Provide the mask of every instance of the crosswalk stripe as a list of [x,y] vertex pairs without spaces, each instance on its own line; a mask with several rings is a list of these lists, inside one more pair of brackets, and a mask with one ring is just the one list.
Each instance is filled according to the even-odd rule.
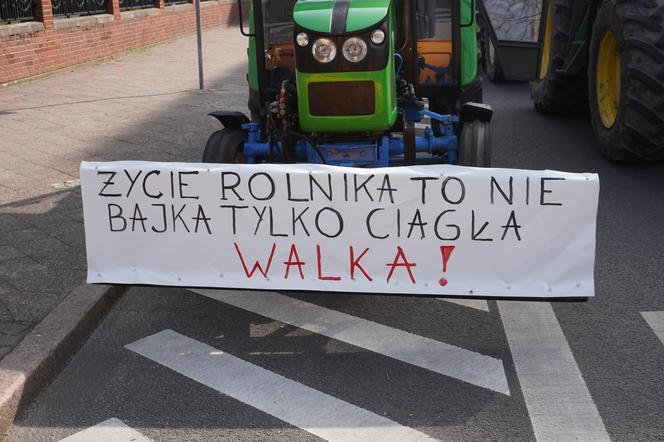
[[661,342],[664,344],[664,311],[654,311],[652,312],[641,312],[641,314],[652,329]]
[[447,302],[456,304],[462,306],[479,310],[488,312],[489,310],[488,302],[485,300],[472,299],[452,298],[436,298],[438,299]]
[[61,440],[60,442],[147,442],[150,440],[140,433],[125,424],[117,418],[110,418],[94,426],[74,434]]
[[249,328],[250,337],[260,338],[262,337],[266,337],[278,331],[285,326],[284,324],[278,321],[273,321],[268,323],[262,324],[250,324],[250,330]]
[[520,383],[535,435],[538,441],[582,440],[587,441],[606,441],[610,440],[602,420],[592,399],[566,339],[550,304],[543,302],[499,301],[498,305]]
[[232,397],[263,412],[267,413],[317,436],[330,441],[416,441],[435,440],[427,435],[383,417],[255,365],[171,330],[166,330],[129,344],[126,348],[156,362],[221,393]]
[[498,359],[455,346],[393,328],[380,324],[272,292],[190,289],[194,292],[219,301],[319,334],[451,377],[504,394],[509,395],[509,389],[502,361]]

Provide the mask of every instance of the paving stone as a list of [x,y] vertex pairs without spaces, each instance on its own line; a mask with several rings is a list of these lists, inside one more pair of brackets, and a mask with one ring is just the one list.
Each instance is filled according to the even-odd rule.
[[16,190],[28,187],[33,186],[39,182],[34,179],[6,170],[2,169],[0,172],[0,185],[7,187],[13,190]]
[[[72,269],[64,273],[61,269],[58,269],[41,264],[30,257],[22,257],[14,259],[0,262],[0,277],[2,277],[12,285],[21,291],[34,292],[51,292],[64,293],[68,292],[84,281],[85,272]],[[8,303],[11,310],[11,303]]]
[[67,224],[57,224],[48,227],[48,231],[49,235],[53,236],[68,246],[81,248],[85,247],[84,227],[82,223],[72,221]]
[[71,189],[66,192],[60,193],[60,199],[57,204],[57,208],[64,211],[75,210],[82,210],[82,200],[81,196],[80,187]]
[[0,322],[0,345],[11,345],[11,343],[7,341],[18,337],[19,341],[25,332],[31,328],[32,324],[33,323],[20,321],[4,322]]
[[0,262],[0,277],[13,284],[12,279],[16,279],[25,274],[40,272],[44,272],[47,268],[28,257],[20,257]]
[[4,300],[7,297],[9,297],[11,292],[15,292],[18,290],[12,286],[8,283],[1,279],[0,280],[0,322],[10,323],[15,321],[15,320],[7,304]]
[[49,236],[32,241],[29,241],[22,243],[17,246],[20,251],[19,253],[23,255],[39,255],[48,253],[49,254],[58,254],[62,250],[67,248],[66,245],[54,237]]
[[51,209],[44,213],[37,213],[33,215],[28,215],[24,216],[25,221],[33,227],[48,231],[57,226],[71,223],[72,219],[68,214],[68,210],[60,209],[59,204],[52,207]]
[[74,208],[67,210],[65,212],[67,216],[71,219],[76,222],[83,223],[84,221],[83,212],[82,207],[76,207],[78,208]]
[[3,301],[7,306],[11,314],[11,318],[16,322],[30,322],[35,323],[41,321],[66,295],[66,293],[53,293],[32,291],[26,292],[18,290],[10,295],[0,295]]
[[32,241],[36,239],[41,239],[47,237],[47,233],[42,230],[32,227],[31,227],[5,232],[0,232],[0,243],[1,243],[13,246],[17,246],[25,242]]
[[14,346],[12,345],[6,345],[8,346],[4,346],[0,347],[0,359],[2,358],[13,350]]
[[24,220],[28,217],[43,215],[48,213],[55,209],[58,209],[67,203],[62,201],[69,197],[69,192],[60,190],[53,189],[49,184],[45,185],[21,192],[17,192],[15,200],[4,204],[4,209],[16,217]]
[[23,256],[23,255],[20,251],[13,247],[12,246],[0,245],[0,261],[17,258]]
[[66,246],[61,243],[60,248],[56,251],[51,252],[47,251],[30,253],[29,256],[30,257],[37,262],[51,269],[60,269],[66,271],[76,270],[83,271],[87,271],[86,260],[86,253],[84,248]]
[[6,213],[0,213],[0,232],[4,232],[7,233],[11,231],[16,230],[22,229],[27,227],[25,221],[10,214]]

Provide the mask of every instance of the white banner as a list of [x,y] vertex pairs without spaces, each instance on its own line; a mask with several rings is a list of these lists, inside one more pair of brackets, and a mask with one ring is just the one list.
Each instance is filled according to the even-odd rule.
[[240,165],[134,162],[82,163],[81,173],[88,265],[88,282],[181,286],[220,287],[441,295],[527,297],[585,297],[594,296],[595,231],[599,189],[598,175],[542,171],[470,168],[442,165],[376,169],[347,168],[317,165]]

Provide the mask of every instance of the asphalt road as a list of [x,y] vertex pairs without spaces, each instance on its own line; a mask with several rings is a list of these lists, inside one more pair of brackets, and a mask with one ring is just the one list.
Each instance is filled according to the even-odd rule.
[[[104,430],[157,440],[349,440],[354,437],[377,440],[423,440],[427,437],[443,440],[664,440],[664,348],[662,322],[664,313],[664,232],[664,166],[629,167],[613,165],[599,156],[587,121],[582,117],[552,118],[539,115],[532,108],[526,84],[485,85],[485,100],[497,110],[493,126],[495,166],[600,173],[601,189],[597,236],[596,297],[587,302],[549,303],[478,301],[465,305],[440,299],[317,293],[239,293],[231,291],[192,292],[185,289],[133,287],[110,312],[93,335],[52,384],[23,413],[7,440],[56,440],[86,429],[87,440],[100,440]],[[306,321],[307,313],[326,318],[324,328]],[[432,361],[420,356],[433,349],[442,357]],[[101,427],[96,425],[113,418],[118,420]]]

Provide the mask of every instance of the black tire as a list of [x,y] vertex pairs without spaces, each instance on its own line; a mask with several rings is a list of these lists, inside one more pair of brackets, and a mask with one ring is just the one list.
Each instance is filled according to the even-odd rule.
[[494,83],[504,82],[504,75],[500,67],[497,63],[494,46],[490,36],[486,35],[483,40],[483,55],[484,69],[487,76],[490,81]]
[[[664,0],[652,0],[648,2],[624,1],[607,1],[599,8],[593,27],[589,60],[589,77],[588,81],[591,122],[602,154],[613,161],[632,164],[656,162],[664,160],[664,105],[662,100],[664,96],[664,29]],[[607,31],[611,31],[617,41],[620,64],[620,93],[616,119],[612,126],[607,128],[602,121],[598,107],[596,70],[599,47],[603,37]]]
[[549,62],[544,76],[530,84],[530,92],[536,109],[543,113],[582,113],[587,109],[586,78],[585,73],[573,74],[568,74],[556,72],[563,66],[568,50],[568,44],[570,40],[573,6],[574,0],[551,0],[552,26],[550,35],[551,41]]
[[462,127],[459,142],[459,153],[458,164],[463,166],[480,167],[492,167],[492,150],[490,126],[490,122],[482,122],[478,120],[465,122]]
[[206,144],[202,161],[205,163],[244,163],[243,148],[244,143],[246,140],[246,134],[244,130],[224,128],[213,133],[209,138]]

